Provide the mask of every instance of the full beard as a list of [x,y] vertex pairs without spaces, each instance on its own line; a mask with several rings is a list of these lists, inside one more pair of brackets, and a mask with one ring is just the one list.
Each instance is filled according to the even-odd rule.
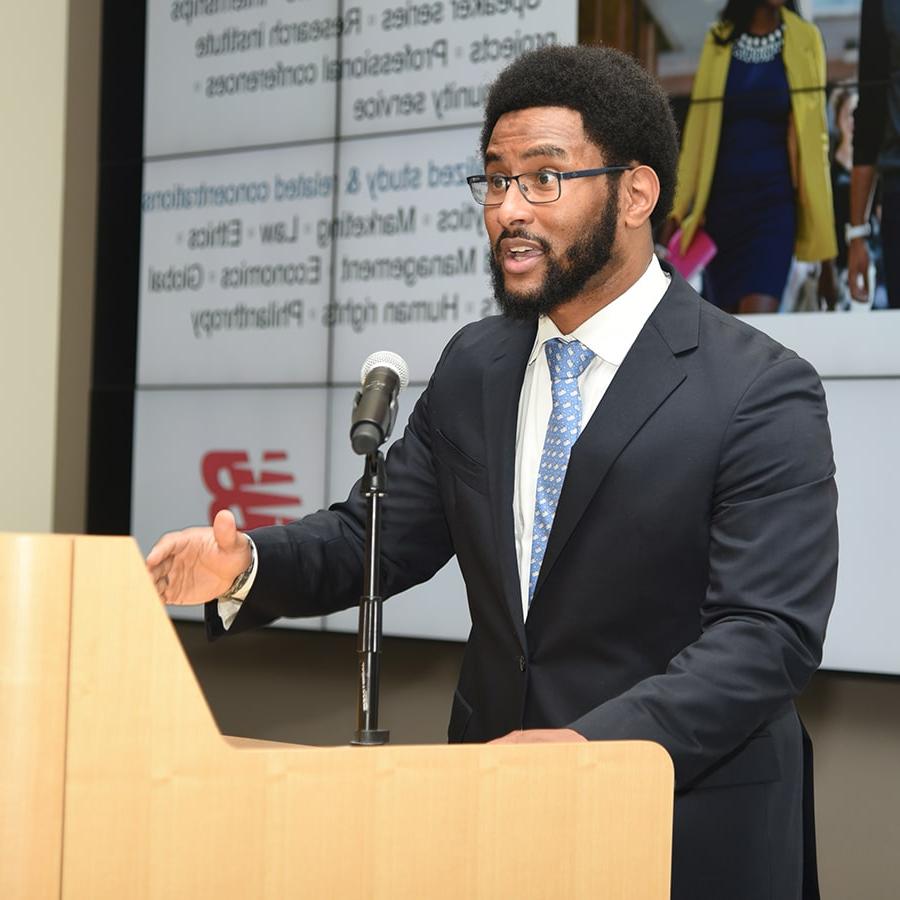
[[[552,251],[549,241],[521,230],[501,233],[490,256],[492,282],[495,299],[505,317],[521,320],[535,320],[577,297],[591,279],[600,274],[612,258],[618,217],[618,185],[613,182],[603,210],[591,230],[572,244],[564,254],[565,266]],[[509,290],[505,287],[502,265],[498,260],[500,241],[509,237],[518,237],[539,243],[544,253],[546,268],[543,283],[535,290],[522,293]]]

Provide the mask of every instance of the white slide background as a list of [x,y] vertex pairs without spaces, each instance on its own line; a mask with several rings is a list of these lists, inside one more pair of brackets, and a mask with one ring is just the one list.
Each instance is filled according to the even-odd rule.
[[897,551],[897,522],[900,509],[900,385],[900,378],[826,380],[825,386],[833,437],[839,494],[840,557],[836,605],[829,625],[823,664],[827,668],[900,674],[900,555]]

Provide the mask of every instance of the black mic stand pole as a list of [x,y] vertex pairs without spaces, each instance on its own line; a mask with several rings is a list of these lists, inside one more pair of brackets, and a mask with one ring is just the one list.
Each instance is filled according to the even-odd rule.
[[357,710],[357,729],[350,744],[364,746],[386,744],[389,740],[389,730],[378,729],[378,711],[380,664],[382,645],[382,598],[380,594],[380,559],[381,499],[386,492],[386,478],[383,454],[377,449],[366,455],[361,491],[367,502],[367,515],[364,572],[364,592],[360,599],[358,642],[359,669],[360,677]]

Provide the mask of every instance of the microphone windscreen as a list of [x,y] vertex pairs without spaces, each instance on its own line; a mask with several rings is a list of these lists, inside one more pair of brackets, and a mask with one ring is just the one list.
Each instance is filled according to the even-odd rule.
[[366,378],[371,371],[378,367],[385,367],[394,371],[400,382],[400,391],[409,385],[409,370],[407,364],[402,357],[395,353],[388,351],[377,351],[369,356],[363,364],[360,377],[361,384],[365,383]]

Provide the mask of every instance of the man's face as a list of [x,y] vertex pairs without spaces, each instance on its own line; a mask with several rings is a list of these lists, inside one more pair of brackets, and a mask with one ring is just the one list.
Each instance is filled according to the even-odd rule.
[[[599,176],[563,181],[561,198],[549,204],[532,204],[525,200],[515,183],[511,183],[501,206],[485,207],[485,222],[492,249],[491,266],[496,300],[505,314],[514,318],[532,319],[576,298],[598,278],[613,255],[618,216],[618,184],[616,176]],[[561,172],[600,167],[622,161],[604,159],[600,150],[585,134],[580,113],[563,107],[536,107],[502,115],[495,124],[485,156],[485,173],[510,175],[545,170]]]

